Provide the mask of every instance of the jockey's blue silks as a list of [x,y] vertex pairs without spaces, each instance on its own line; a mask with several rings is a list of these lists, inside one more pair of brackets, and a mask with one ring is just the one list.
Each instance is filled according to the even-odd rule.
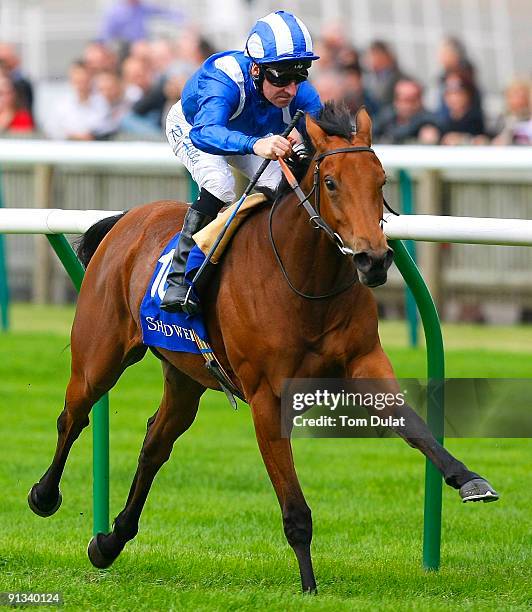
[[[189,133],[190,139],[194,146],[204,152],[216,155],[246,155],[254,153],[253,146],[261,138],[274,134],[280,134],[291,121],[297,108],[316,116],[322,107],[319,96],[312,84],[306,81],[299,84],[296,95],[287,107],[279,108],[268,102],[258,89],[250,73],[254,60],[241,51],[228,51],[211,56],[189,80],[185,86],[180,103],[186,120],[192,127]],[[167,131],[172,127],[167,124]]]

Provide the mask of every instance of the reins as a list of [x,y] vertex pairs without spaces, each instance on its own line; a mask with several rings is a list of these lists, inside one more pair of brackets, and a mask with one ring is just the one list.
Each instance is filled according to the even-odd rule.
[[[304,207],[309,216],[309,220],[315,229],[323,231],[339,250],[342,255],[354,256],[353,250],[345,246],[341,236],[330,227],[320,214],[320,165],[324,158],[333,155],[343,153],[369,152],[375,153],[371,147],[363,146],[355,146],[335,149],[322,153],[312,160],[315,165],[313,177],[313,185],[309,193],[305,195],[295,177],[286,163],[282,158],[278,159],[284,175],[292,189],[299,199],[299,205]],[[279,197],[271,207],[269,215],[269,236],[273,251],[282,273],[291,290],[302,298],[314,300],[328,299],[337,296],[349,289],[357,282],[358,278],[356,271],[352,280],[347,284],[326,294],[318,295],[306,294],[295,287],[289,277],[274,240],[273,233],[273,215],[280,201]],[[394,215],[398,215],[383,198],[384,206]],[[310,202],[311,195],[315,195],[315,209]]]

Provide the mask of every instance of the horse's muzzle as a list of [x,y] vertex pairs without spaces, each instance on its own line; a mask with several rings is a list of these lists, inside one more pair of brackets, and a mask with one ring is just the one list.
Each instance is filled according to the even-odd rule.
[[385,283],[387,279],[387,272],[393,261],[394,251],[389,247],[380,251],[369,250],[356,252],[353,258],[357,269],[359,273],[359,278],[362,283],[369,287],[374,287],[379,286]]

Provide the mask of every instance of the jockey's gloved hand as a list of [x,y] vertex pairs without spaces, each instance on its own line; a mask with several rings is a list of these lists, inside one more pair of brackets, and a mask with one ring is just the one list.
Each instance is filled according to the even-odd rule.
[[280,135],[274,135],[262,138],[255,142],[253,146],[253,150],[255,154],[266,159],[276,160],[279,156],[284,158],[289,156],[292,150],[292,146],[288,139]]

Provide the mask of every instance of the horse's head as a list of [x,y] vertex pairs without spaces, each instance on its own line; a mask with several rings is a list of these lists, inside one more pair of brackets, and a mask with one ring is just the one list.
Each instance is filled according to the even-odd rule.
[[383,215],[383,199],[382,188],[385,182],[385,173],[379,160],[372,151],[355,149],[355,147],[371,148],[371,120],[364,107],[357,113],[355,122],[356,132],[353,132],[349,116],[346,110],[327,103],[321,115],[316,121],[307,115],[306,124],[307,132],[316,151],[319,169],[319,179],[316,195],[320,215],[341,238],[345,246],[351,250],[361,283],[371,287],[378,286],[386,282],[388,269],[393,261],[393,250],[389,248],[381,226]]

